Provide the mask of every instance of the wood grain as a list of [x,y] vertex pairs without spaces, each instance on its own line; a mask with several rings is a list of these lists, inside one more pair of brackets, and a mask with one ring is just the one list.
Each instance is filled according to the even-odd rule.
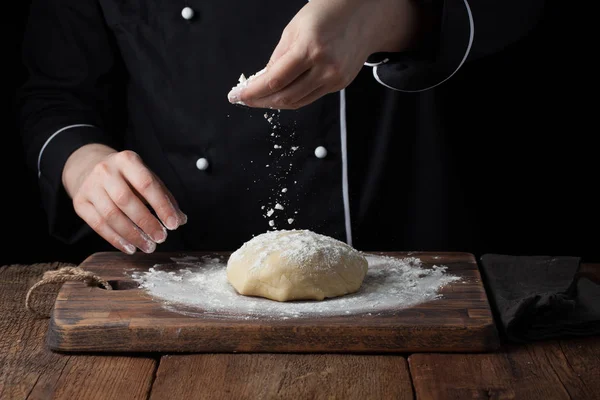
[[519,346],[510,346],[497,353],[477,354],[414,354],[409,357],[409,365],[417,398],[430,399],[486,399],[490,398],[539,400],[582,399],[591,400],[600,398],[600,336],[562,341],[549,341]]
[[[91,255],[81,266],[128,290],[108,290],[87,287],[80,282],[68,282],[61,289],[53,311],[47,343],[52,349],[65,352],[77,351],[100,352],[223,352],[402,353],[424,351],[457,352],[488,351],[498,347],[498,337],[475,259],[472,255],[464,253],[384,253],[396,257],[414,256],[421,258],[426,268],[434,264],[447,266],[449,273],[460,276],[464,281],[449,285],[441,290],[443,298],[403,310],[390,309],[380,313],[333,316],[321,319],[305,318],[246,320],[243,315],[227,319],[217,316],[189,316],[165,308],[128,278],[125,272],[146,271],[156,264],[173,264],[171,257],[183,256],[167,253],[125,255],[119,252],[105,252]],[[186,256],[202,257],[208,253],[191,253]]]
[[[36,318],[25,309],[24,302],[27,289],[41,278],[44,271],[57,268],[62,265],[58,264],[17,265],[0,267],[0,399],[143,399],[147,398],[157,363],[155,359],[146,357],[100,356],[85,355],[75,356],[57,354],[49,350],[44,344],[49,320]],[[58,291],[56,287],[45,287],[36,296],[36,309],[51,308]],[[45,308],[43,302],[50,306]]]
[[[95,356],[87,355],[64,355],[49,351],[44,344],[48,320],[34,318],[24,307],[25,292],[40,278],[43,272],[62,264],[0,266],[0,399],[152,399],[175,398],[195,399],[245,398],[396,399],[414,398],[405,358],[397,355],[205,354],[163,356],[157,372],[154,358],[126,355]],[[508,398],[525,399],[600,399],[600,336],[576,339],[556,340],[502,348],[497,353],[475,354],[415,354],[409,357],[410,372],[414,380],[414,393],[418,399]],[[45,287],[36,296],[36,308],[52,308],[58,287]],[[598,275],[600,268],[592,269],[586,265],[585,270]]]
[[585,264],[582,264],[578,273],[579,276],[588,278],[593,282],[600,285],[600,263],[589,263]]
[[[557,341],[557,346],[561,350],[566,362],[558,364],[563,368],[555,370],[572,398],[600,399],[600,336],[564,340]],[[595,276],[600,276],[600,267],[595,271],[599,273]]]
[[400,400],[413,398],[411,382],[405,358],[397,356],[321,355],[280,354],[204,354],[200,355],[173,355],[163,357],[152,390],[150,400],[175,399],[338,399],[348,400],[389,399]]

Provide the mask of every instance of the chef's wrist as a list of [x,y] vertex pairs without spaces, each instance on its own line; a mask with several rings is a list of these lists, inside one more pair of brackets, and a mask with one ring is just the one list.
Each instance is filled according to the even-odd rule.
[[106,145],[98,143],[91,143],[83,146],[73,152],[68,158],[63,169],[62,176],[62,182],[65,190],[72,199],[85,178],[96,165],[110,155],[118,151]]

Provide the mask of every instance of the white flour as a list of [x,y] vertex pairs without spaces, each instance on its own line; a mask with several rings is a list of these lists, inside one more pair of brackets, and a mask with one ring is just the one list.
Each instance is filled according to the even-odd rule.
[[412,257],[402,259],[366,254],[369,265],[369,270],[358,292],[340,297],[318,301],[279,302],[262,298],[238,295],[226,279],[226,258],[215,258],[193,259],[187,258],[173,259],[173,263],[156,265],[147,271],[133,273],[131,277],[152,297],[166,308],[173,311],[193,316],[208,315],[212,317],[240,319],[277,319],[310,318],[352,314],[365,315],[373,315],[385,311],[399,310],[440,298],[439,289],[451,282],[460,280],[460,278],[447,274],[444,266],[423,267],[420,259]]
[[301,268],[309,263],[316,254],[320,254],[322,263],[314,269],[319,270],[331,270],[332,266],[344,263],[341,258],[346,257],[351,261],[362,258],[362,254],[347,244],[334,238],[307,230],[283,230],[266,232],[247,241],[237,250],[231,254],[230,261],[239,261],[245,252],[252,251],[260,252],[253,265],[249,267],[249,271],[260,270],[265,264],[265,259],[270,255],[277,252],[283,260],[291,262]]
[[[238,83],[235,87],[231,89],[237,88],[239,89],[247,87],[250,81],[266,72],[266,68],[257,72],[256,74],[252,75],[248,78],[247,79],[243,73],[239,76]],[[244,102],[240,101],[236,101],[235,103],[241,105],[246,105]]]
[[[268,210],[263,216],[267,222],[269,229],[277,230],[279,225],[283,224],[287,226],[294,224],[298,210],[284,210],[289,207],[294,199],[290,199],[294,194],[286,194],[289,188],[285,184],[291,174],[293,165],[290,158],[299,147],[295,141],[295,128],[282,126],[279,119],[282,110],[268,110],[263,116],[270,127],[269,138],[272,147],[268,154],[273,162],[265,165],[268,169],[267,173],[256,179],[252,182],[257,183],[268,179],[271,192],[261,209]],[[266,72],[266,67],[248,78],[242,73],[239,78],[237,85],[231,89],[243,89],[254,79]],[[236,101],[236,104],[246,105],[241,101]],[[295,186],[298,181],[293,181]]]
[[[265,205],[261,206],[262,211],[266,210],[263,215],[272,230],[278,230],[281,226],[288,227],[294,223],[296,214],[298,214],[298,210],[293,207],[294,201],[293,194],[288,192],[288,177],[292,173],[293,163],[291,162],[293,154],[300,147],[296,145],[297,140],[294,129],[290,127],[284,127],[280,122],[280,110],[265,112],[263,116],[271,128],[269,139],[272,145],[272,150],[269,152],[272,162],[266,166],[269,170],[266,177],[270,182],[268,186],[271,188]],[[298,184],[295,180],[292,186]]]
[[[283,212],[285,208],[289,207],[291,203],[294,199],[290,199],[294,194],[284,195],[289,191],[285,184],[292,170],[293,165],[289,159],[299,147],[295,141],[295,128],[282,126],[279,120],[281,110],[271,110],[264,113],[264,117],[271,129],[269,139],[272,145],[272,149],[269,153],[274,163],[265,165],[269,170],[265,176],[263,175],[252,182],[256,183],[265,180],[270,180],[271,193],[265,203],[268,203],[267,212],[262,215],[266,220],[270,230],[278,230],[278,223],[287,226],[294,224],[299,210],[289,210]],[[252,80],[266,72],[266,67],[247,78],[243,73],[239,77],[237,85],[231,89],[244,89]],[[245,105],[242,101],[236,101],[236,104]],[[265,205],[261,205],[261,209],[265,210]],[[297,180],[293,182],[294,186],[297,184]]]

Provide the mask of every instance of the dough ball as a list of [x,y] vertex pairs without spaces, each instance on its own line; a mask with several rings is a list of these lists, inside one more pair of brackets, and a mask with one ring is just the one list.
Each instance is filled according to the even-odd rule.
[[320,300],[356,292],[360,287],[367,272],[368,264],[363,254],[342,241],[307,230],[279,230],[264,233],[253,238],[244,244],[230,256],[227,266],[227,278],[231,285],[242,295],[262,297],[279,301],[306,300]]

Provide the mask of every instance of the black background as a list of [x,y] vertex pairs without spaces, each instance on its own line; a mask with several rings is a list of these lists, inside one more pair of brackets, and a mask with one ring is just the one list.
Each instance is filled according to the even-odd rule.
[[[474,119],[482,119],[481,124],[470,123],[466,126],[489,126],[477,136],[467,135],[474,150],[473,168],[479,168],[482,182],[468,195],[477,200],[477,196],[484,196],[482,204],[494,204],[497,210],[495,220],[480,222],[489,225],[477,249],[463,249],[477,254],[491,252],[582,256],[585,261],[600,262],[600,250],[598,244],[599,219],[597,208],[598,164],[593,143],[597,128],[584,122],[586,116],[578,103],[581,98],[578,82],[583,81],[578,64],[584,56],[575,49],[578,38],[569,34],[577,21],[570,23],[564,4],[549,1],[543,20],[530,35],[501,53],[465,68],[453,78],[450,84],[465,88],[459,104],[471,108]],[[20,60],[20,44],[27,15],[29,1],[13,2],[10,20],[4,23],[5,52],[4,68],[10,69],[4,76],[4,95],[8,114],[3,121],[0,164],[2,174],[1,197],[2,226],[0,264],[64,261],[79,262],[95,250],[102,241],[94,238],[70,247],[48,236],[45,214],[42,209],[35,175],[25,167],[23,150],[12,107],[14,92],[25,76]],[[504,161],[501,165],[491,166],[490,159]]]

